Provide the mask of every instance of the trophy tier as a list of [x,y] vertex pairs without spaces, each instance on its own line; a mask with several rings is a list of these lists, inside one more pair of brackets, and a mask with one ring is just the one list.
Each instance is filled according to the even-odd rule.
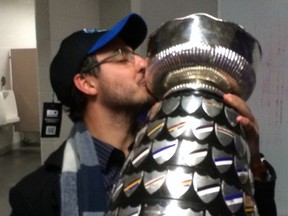
[[259,42],[255,39],[239,25],[218,19],[206,14],[198,13],[183,18],[179,18],[166,22],[156,31],[149,38],[147,54],[149,61],[146,75],[148,87],[159,100],[174,92],[188,89],[209,91],[221,96],[224,93],[233,93],[245,100],[249,98],[256,84],[256,79],[255,75],[256,67],[261,58],[261,48]]

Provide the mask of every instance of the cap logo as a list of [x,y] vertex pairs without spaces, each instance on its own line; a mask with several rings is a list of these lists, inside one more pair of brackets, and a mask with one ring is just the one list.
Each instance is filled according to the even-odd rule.
[[96,32],[100,32],[107,31],[103,29],[89,28],[84,28],[83,31],[88,34],[94,33]]

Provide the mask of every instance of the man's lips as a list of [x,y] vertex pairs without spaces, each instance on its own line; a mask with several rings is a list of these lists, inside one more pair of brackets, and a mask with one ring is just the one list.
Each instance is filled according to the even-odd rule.
[[144,77],[140,79],[139,84],[145,86],[147,86],[147,83],[145,78]]

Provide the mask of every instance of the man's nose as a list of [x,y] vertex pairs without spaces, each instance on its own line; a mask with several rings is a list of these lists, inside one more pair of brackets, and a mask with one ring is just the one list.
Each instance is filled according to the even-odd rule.
[[147,67],[148,61],[147,63],[147,59],[141,56],[137,55],[135,57],[135,62],[139,67],[141,71],[145,71]]

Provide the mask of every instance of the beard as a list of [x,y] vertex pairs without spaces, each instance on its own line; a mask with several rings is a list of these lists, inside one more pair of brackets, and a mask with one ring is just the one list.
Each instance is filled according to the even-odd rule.
[[123,85],[113,86],[113,87],[106,84],[102,85],[101,84],[101,89],[102,95],[101,99],[103,104],[109,108],[117,112],[125,112],[129,115],[134,115],[136,116],[144,112],[147,112],[152,106],[155,102],[155,98],[142,86],[143,87],[135,88],[137,87],[132,88],[128,86]]

